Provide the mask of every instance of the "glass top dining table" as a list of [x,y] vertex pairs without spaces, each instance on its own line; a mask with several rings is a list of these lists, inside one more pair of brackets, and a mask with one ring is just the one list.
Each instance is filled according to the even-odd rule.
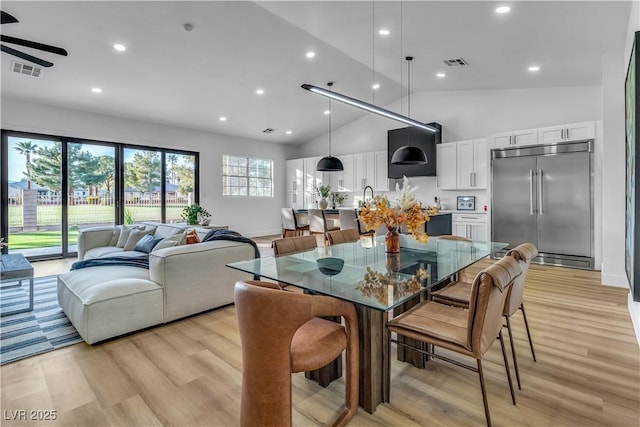
[[481,259],[506,247],[507,243],[479,241],[451,240],[431,236],[427,244],[421,244],[410,236],[402,235],[400,252],[396,254],[387,254],[383,235],[375,239],[362,239],[358,242],[322,247],[293,254],[229,263],[228,267],[317,293],[336,297],[372,309],[386,312],[400,305]]

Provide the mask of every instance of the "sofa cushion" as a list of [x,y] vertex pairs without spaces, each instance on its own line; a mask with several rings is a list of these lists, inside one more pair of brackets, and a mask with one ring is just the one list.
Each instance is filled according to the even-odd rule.
[[179,234],[183,232],[183,228],[169,225],[162,224],[157,226],[156,231],[155,229],[154,237],[159,238],[165,238]]
[[116,246],[119,238],[122,226],[115,226],[113,230],[113,233],[111,239],[109,243],[109,246]]
[[124,248],[125,245],[127,241],[132,230],[138,230],[138,226],[128,225],[121,225],[119,234],[117,242],[115,246],[119,248]]
[[159,242],[163,240],[163,238],[157,238],[149,234],[147,234],[140,239],[136,244],[133,251],[137,251],[146,253],[150,253],[153,249]]
[[150,229],[148,230],[131,230],[128,238],[124,246],[124,251],[129,251],[133,250],[140,239],[147,235],[153,234],[154,229]]
[[84,259],[90,259],[99,258],[107,256],[119,256],[123,252],[123,248],[119,248],[114,246],[108,246],[106,247],[98,247],[87,250],[84,255]]
[[109,258],[113,257],[126,258],[139,258],[139,257],[147,255],[146,253],[138,251],[133,250],[131,251],[122,251],[114,253],[107,253],[99,257],[100,258]]

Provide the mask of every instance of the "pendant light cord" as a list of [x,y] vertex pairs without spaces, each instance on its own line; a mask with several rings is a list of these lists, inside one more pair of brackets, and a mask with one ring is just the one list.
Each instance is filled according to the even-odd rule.
[[375,87],[374,89],[375,81],[375,0],[372,0],[372,84],[372,104],[376,105],[375,104]]
[[[331,138],[332,128],[332,107],[331,98],[329,98],[329,157],[332,157],[332,142]],[[332,87],[334,83],[332,82],[328,82],[329,91]]]
[[407,62],[408,72],[408,110],[407,117],[411,118],[411,105],[410,101],[411,93],[410,89],[411,81],[411,62],[413,58],[414,57],[408,56],[406,58]]
[[404,86],[403,77],[403,72],[402,67],[404,54],[403,53],[403,35],[404,31],[403,24],[403,4],[402,0],[400,0],[400,57],[400,62],[401,66],[400,70],[401,76],[400,95],[401,107],[401,114],[403,114],[403,84]]

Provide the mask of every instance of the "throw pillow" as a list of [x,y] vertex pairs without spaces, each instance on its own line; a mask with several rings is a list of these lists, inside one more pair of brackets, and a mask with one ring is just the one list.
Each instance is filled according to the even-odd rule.
[[192,230],[188,232],[186,236],[186,243],[187,245],[191,244],[200,243],[200,239],[196,231],[194,230]]
[[164,239],[160,238],[154,238],[151,234],[147,234],[140,239],[136,244],[134,248],[134,251],[142,252],[146,253],[150,253],[159,242]]
[[152,234],[154,230],[131,230],[128,238],[124,246],[124,251],[129,251],[133,250],[140,239],[146,235]]
[[120,235],[122,226],[118,226],[114,227],[112,236],[108,246],[116,246],[117,243]]
[[124,248],[125,245],[127,241],[132,230],[137,230],[139,226],[127,225],[122,225],[121,228],[116,245],[116,247],[123,248]]
[[153,252],[157,251],[158,250],[170,247],[174,247],[174,246],[178,245],[178,241],[172,240],[165,238],[160,242],[153,248]]

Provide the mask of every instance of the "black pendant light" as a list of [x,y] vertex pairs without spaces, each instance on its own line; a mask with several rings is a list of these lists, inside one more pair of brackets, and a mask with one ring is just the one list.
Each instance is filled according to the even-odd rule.
[[[403,165],[413,165],[426,164],[428,160],[423,150],[419,147],[413,146],[408,144],[401,147],[396,150],[393,155],[391,161],[392,164]],[[410,117],[410,93],[411,95],[410,86],[410,64],[414,57],[408,56],[406,58],[408,65],[408,117]],[[408,129],[407,135],[409,136],[411,129]]]
[[[334,172],[343,171],[344,169],[343,165],[340,159],[331,155],[331,118],[332,114],[331,107],[331,98],[329,98],[329,155],[321,158],[317,164],[316,169],[317,171],[330,172]],[[333,86],[333,82],[327,82],[329,89]]]

